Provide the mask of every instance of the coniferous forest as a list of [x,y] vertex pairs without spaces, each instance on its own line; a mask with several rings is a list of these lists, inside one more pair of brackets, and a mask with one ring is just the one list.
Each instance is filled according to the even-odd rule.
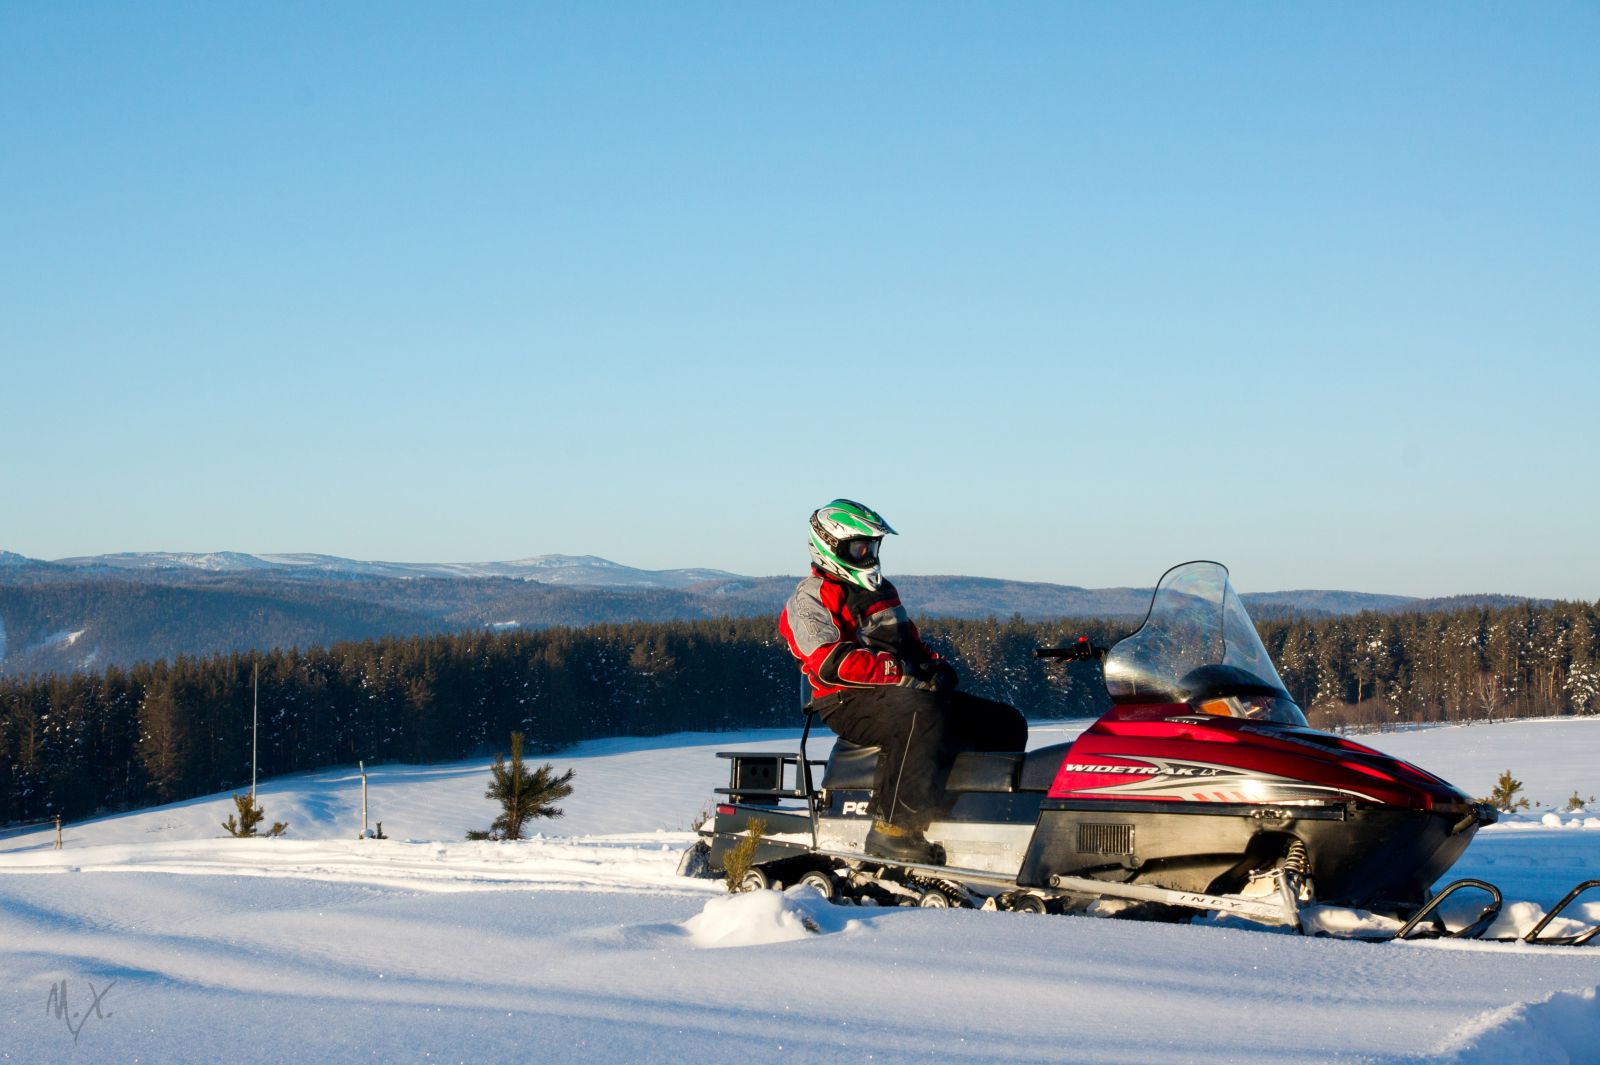
[[[248,785],[251,753],[252,665],[259,666],[259,773],[266,778],[338,763],[443,761],[493,753],[513,730],[524,733],[531,750],[548,752],[587,738],[799,725],[800,674],[768,617],[381,639],[314,649],[190,658],[81,674],[0,678],[0,825],[57,816],[70,820]],[[1264,622],[1259,627],[1288,687],[1317,727],[1374,726],[1417,721],[1463,721],[1600,712],[1600,615],[1595,604],[1555,605]],[[923,623],[927,641],[956,662],[968,689],[1009,702],[1033,719],[1094,715],[1106,705],[1096,666],[1046,667],[1031,651],[1085,634],[1108,644],[1131,626],[1102,623],[1012,621],[934,619]]]

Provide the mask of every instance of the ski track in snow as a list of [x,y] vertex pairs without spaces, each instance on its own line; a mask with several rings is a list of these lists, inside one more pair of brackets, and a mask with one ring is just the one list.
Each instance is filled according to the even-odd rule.
[[[717,882],[678,879],[676,861],[727,769],[716,750],[793,750],[795,731],[590,742],[547,759],[576,773],[565,816],[525,843],[467,843],[464,830],[488,825],[487,762],[370,768],[369,809],[393,840],[359,840],[360,777],[334,768],[266,782],[258,793],[270,819],[291,823],[283,840],[219,840],[228,794],[69,826],[61,852],[39,831],[0,843],[0,1061],[676,1061],[680,1060],[1098,1062],[1592,1062],[1600,1060],[1600,950],[1450,942],[1375,945],[1288,935],[1213,923],[1178,926],[1017,914],[830,906],[801,891],[729,897]],[[1547,805],[1595,789],[1598,720],[1434,729],[1365,738],[1482,795],[1508,767]],[[1484,876],[1536,911],[1578,881],[1600,874],[1600,831],[1581,813],[1547,821],[1534,814],[1483,830],[1450,876]],[[1034,745],[1069,739],[1082,723],[1035,726]],[[47,1008],[64,989],[70,1005],[62,1016]]]

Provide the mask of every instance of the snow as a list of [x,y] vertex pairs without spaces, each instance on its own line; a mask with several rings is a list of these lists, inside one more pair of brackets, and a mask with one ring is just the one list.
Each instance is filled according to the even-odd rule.
[[784,892],[766,891],[718,897],[708,901],[699,913],[685,921],[680,926],[695,947],[720,948],[764,945],[802,939],[809,935],[850,930],[860,927],[862,922],[851,919],[852,908],[829,904],[814,888],[802,886]]
[[[566,818],[537,825],[545,835],[519,843],[465,842],[466,829],[486,827],[494,812],[483,794],[488,762],[369,768],[369,809],[392,839],[360,841],[360,775],[342,767],[264,782],[258,794],[269,818],[291,823],[284,839],[221,839],[227,794],[68,826],[61,852],[44,831],[0,841],[0,1061],[521,1061],[1050,1062],[1592,1062],[1600,1059],[1600,949],[1447,941],[1378,944],[1299,937],[1215,921],[1184,926],[973,911],[831,906],[807,888],[729,897],[718,882],[676,877],[677,859],[727,769],[717,750],[794,749],[794,730],[590,742],[547,759],[576,773]],[[1507,766],[1559,817],[1538,811],[1483,830],[1450,876],[1483,876],[1506,890],[1505,928],[1524,931],[1571,885],[1600,873],[1600,820],[1563,807],[1569,794],[1594,790],[1583,759],[1600,738],[1600,721],[1588,719],[1425,730],[1366,738],[1482,795]],[[1316,916],[1344,935],[1371,919],[1332,909]],[[1035,727],[1034,744],[1060,742],[1082,728],[1076,723]],[[64,1014],[46,1007],[65,990]]]
[[1401,732],[1351,736],[1354,740],[1398,756],[1441,775],[1474,796],[1487,796],[1494,790],[1497,778],[1508,769],[1525,784],[1524,793],[1534,802],[1562,808],[1573,791],[1586,798],[1600,791],[1600,773],[1596,773],[1593,754],[1600,739],[1600,717],[1543,719],[1484,725],[1424,727]]
[[[50,633],[37,641],[25,650],[23,654],[32,654],[50,648],[64,648],[74,646],[88,629],[77,629],[75,630],[61,630]],[[3,651],[3,633],[0,633],[0,651]]]
[[1546,1065],[1596,1061],[1598,1052],[1593,1044],[1600,1010],[1597,1006],[1595,987],[1579,991],[1558,992],[1540,1001],[1513,1005],[1487,1014],[1462,1029],[1442,1050],[1440,1061],[1455,1065]]

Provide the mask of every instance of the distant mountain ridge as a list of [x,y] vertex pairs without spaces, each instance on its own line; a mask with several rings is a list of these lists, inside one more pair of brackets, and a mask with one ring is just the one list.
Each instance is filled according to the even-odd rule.
[[[0,550],[0,673],[65,672],[160,658],[471,630],[579,626],[598,623],[776,615],[801,575],[749,577],[712,569],[643,570],[593,556],[543,555],[503,563],[367,563],[321,554],[125,553],[43,561]],[[894,575],[895,582],[916,616],[1101,619],[1136,624],[1147,608],[1151,589],[1083,587],[952,575]],[[1244,595],[1257,619],[1510,605],[1528,600],[1511,596],[1464,596],[1433,600],[1358,592],[1305,590]]]
[[[128,552],[58,559],[46,564],[86,572],[112,570],[149,572],[167,570],[219,573],[271,573],[288,576],[367,578],[501,577],[575,586],[662,588],[682,588],[706,580],[737,579],[735,574],[713,569],[641,570],[594,556],[548,554],[510,561],[474,563],[407,563],[354,560],[332,555],[309,553],[281,553],[255,554],[227,551],[206,553],[164,552]],[[37,561],[6,553],[23,563]]]

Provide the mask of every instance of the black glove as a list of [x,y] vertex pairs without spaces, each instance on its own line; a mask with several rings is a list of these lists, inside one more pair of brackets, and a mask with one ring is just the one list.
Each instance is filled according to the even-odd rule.
[[903,663],[901,677],[897,685],[932,692],[942,691],[937,673],[932,662],[917,662],[908,666]]
[[950,691],[955,689],[959,682],[959,677],[953,666],[948,662],[941,659],[932,663],[935,682],[939,691]]

